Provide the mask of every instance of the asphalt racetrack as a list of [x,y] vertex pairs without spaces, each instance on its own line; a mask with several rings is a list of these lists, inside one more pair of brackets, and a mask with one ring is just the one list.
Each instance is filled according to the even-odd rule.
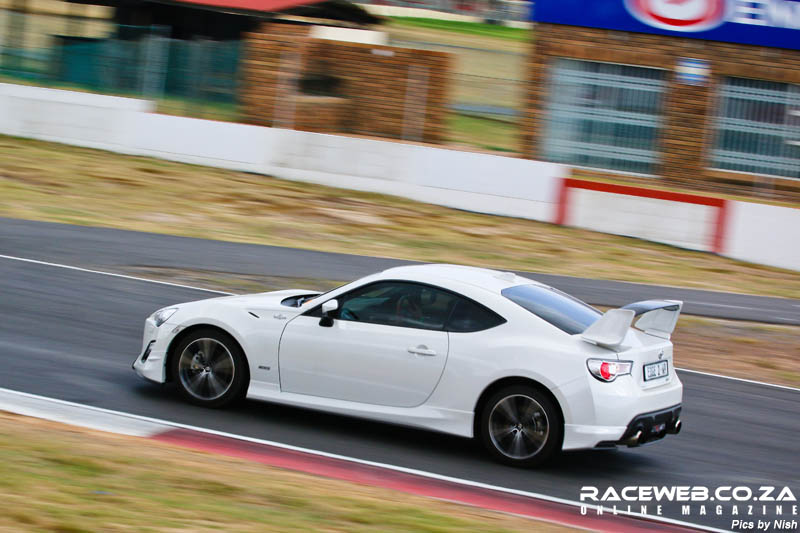
[[[85,227],[5,218],[0,218],[0,254],[102,270],[114,270],[120,267],[159,267],[193,269],[244,274],[293,277],[348,281],[391,267],[412,262],[393,259],[321,252],[289,248],[198,239],[104,228]],[[534,273],[519,273],[548,284],[596,305],[617,306],[648,299],[676,299],[684,301],[684,313],[730,319],[800,325],[800,300],[660,286]]]
[[[210,292],[0,258],[0,387],[349,456],[573,500],[578,500],[581,486],[594,485],[602,491],[610,485],[619,490],[628,485],[705,486],[786,486],[800,496],[800,465],[797,438],[800,433],[800,391],[681,372],[685,388],[682,434],[642,448],[568,453],[547,469],[531,471],[505,467],[490,461],[472,441],[439,434],[250,401],[234,409],[222,411],[204,409],[183,403],[171,387],[149,384],[136,377],[129,366],[140,350],[143,319],[156,309],[173,303],[215,296]],[[397,262],[388,260],[322,254],[293,250],[278,254],[279,248],[259,247],[0,219],[0,254],[96,268],[125,264],[150,265],[169,260],[172,266],[193,266],[203,257],[214,270],[240,272],[244,267],[275,275],[312,276],[324,268],[328,279],[350,279]],[[722,503],[723,513],[717,516],[712,503],[703,517],[696,503],[690,516],[681,515],[680,504],[661,502],[664,516],[726,529],[731,527],[730,502]],[[767,515],[753,514],[752,519],[775,519],[774,504],[768,504]],[[747,297],[767,309],[772,298]],[[795,519],[788,501],[784,506],[784,518]],[[646,299],[651,294],[640,294],[627,301]],[[739,514],[747,513],[746,504],[739,506]],[[647,511],[655,513],[655,503]]]

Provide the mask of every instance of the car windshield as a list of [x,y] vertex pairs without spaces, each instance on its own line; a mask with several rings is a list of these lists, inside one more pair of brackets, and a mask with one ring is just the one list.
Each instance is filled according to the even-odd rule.
[[581,333],[601,316],[600,312],[587,304],[554,288],[530,284],[532,285],[521,285],[507,288],[501,291],[502,295],[539,317],[569,334]]
[[344,284],[337,286],[323,293],[315,294],[308,297],[303,298],[302,300],[298,302],[298,307],[317,299],[322,298],[331,293],[353,282],[349,282]]

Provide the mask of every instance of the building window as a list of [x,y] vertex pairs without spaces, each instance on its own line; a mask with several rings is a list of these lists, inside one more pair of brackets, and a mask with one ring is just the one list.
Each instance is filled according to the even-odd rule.
[[659,69],[558,58],[553,66],[548,106],[548,118],[542,143],[544,158],[550,161],[573,165],[653,175],[658,158],[657,143],[662,122],[662,102],[665,89],[665,72]]
[[800,178],[800,85],[741,78],[725,78],[721,86],[715,129],[714,145],[711,158],[713,168],[742,172],[796,178]]

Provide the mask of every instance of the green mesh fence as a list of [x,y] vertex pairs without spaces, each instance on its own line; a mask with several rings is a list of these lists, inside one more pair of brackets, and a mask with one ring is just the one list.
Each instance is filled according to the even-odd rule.
[[166,38],[164,28],[118,26],[114,35],[104,38],[50,35],[47,47],[12,46],[18,43],[0,42],[0,81],[30,83],[43,86],[67,88],[157,100],[161,112],[237,121],[239,76],[243,44],[239,41],[181,40]]

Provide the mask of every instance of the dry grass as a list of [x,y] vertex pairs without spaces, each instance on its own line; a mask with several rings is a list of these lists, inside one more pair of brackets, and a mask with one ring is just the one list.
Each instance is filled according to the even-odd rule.
[[416,531],[441,532],[538,531],[560,533],[574,529],[382,489],[311,476],[226,457],[197,452],[152,441],[87,430],[0,412],[0,461],[3,465],[0,487],[4,510],[0,515],[0,531],[44,531],[70,533],[98,531],[189,531],[196,532],[227,531],[250,532],[272,531],[387,532]]
[[800,387],[800,327],[774,325],[685,316],[680,319],[672,340],[675,345],[675,366],[771,383]]
[[432,18],[400,17],[390,17],[387,24],[381,28],[391,30],[400,28],[411,31],[430,32],[434,37],[442,39],[450,38],[455,39],[463,39],[462,44],[491,48],[495,47],[500,49],[511,48],[520,43],[524,44],[530,40],[533,33],[531,29],[513,28],[507,26],[477,22],[451,21]]
[[709,254],[687,251],[644,241],[524,220],[470,213],[391,197],[279,180],[263,176],[110,153],[55,144],[0,136],[0,216],[129,229],[232,241],[280,245],[329,251],[565,274],[569,275],[793,297],[800,297],[800,276],[795,272],[734,261]]
[[[529,42],[532,32],[482,24],[467,25],[487,33],[467,33],[445,29],[449,24],[445,22],[443,28],[439,26],[443,21],[432,21],[433,27],[421,27],[417,23],[399,19],[393,19],[381,29],[388,33],[392,44],[447,52],[453,56],[453,75],[450,87],[450,103],[508,107],[521,110],[524,102],[525,63],[530,46]],[[485,148],[499,148],[506,151],[518,151],[518,142],[509,142],[508,137],[519,135],[519,125],[512,120],[502,125],[502,129],[490,121],[478,123],[465,117],[455,117],[449,122],[450,141]],[[499,37],[494,32],[501,33],[511,30],[514,39]]]
[[475,147],[485,150],[512,152],[518,151],[520,146],[519,129],[514,122],[451,113],[448,118],[449,124],[447,143],[457,147]]
[[511,41],[491,36],[456,33],[433,28],[422,28],[405,24],[401,22],[394,21],[381,29],[387,32],[391,44],[400,44],[413,43],[414,47],[420,47],[448,52],[454,55],[453,72],[458,73],[502,79],[523,80],[525,73],[525,63],[530,47],[529,40]]

